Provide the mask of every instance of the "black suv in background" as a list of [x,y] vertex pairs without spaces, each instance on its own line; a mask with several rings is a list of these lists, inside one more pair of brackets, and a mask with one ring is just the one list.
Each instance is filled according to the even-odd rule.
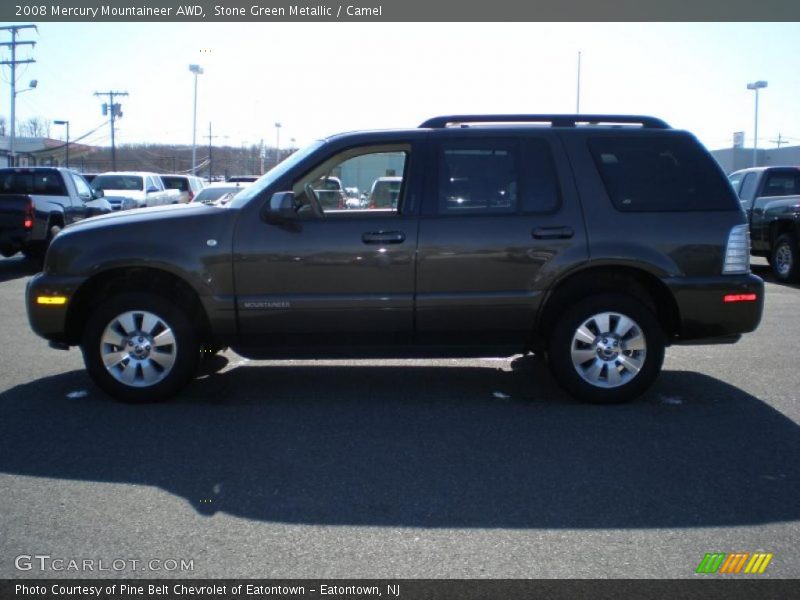
[[[750,273],[748,227],[740,203],[716,163],[693,136],[652,117],[593,115],[469,115],[432,118],[416,129],[339,134],[317,142],[290,157],[239,194],[224,208],[200,205],[155,208],[97,218],[67,228],[53,240],[43,272],[28,283],[27,302],[31,327],[55,347],[81,346],[88,372],[101,388],[118,398],[135,401],[157,400],[177,393],[193,376],[202,353],[228,345],[242,356],[260,358],[507,356],[531,351],[546,354],[556,379],[571,395],[595,403],[632,399],[649,387],[661,369],[665,346],[674,343],[729,343],[758,327],[763,305],[763,281]],[[334,176],[346,187],[369,189],[381,178],[400,178],[397,202],[359,209],[341,209],[322,202],[318,190]]]

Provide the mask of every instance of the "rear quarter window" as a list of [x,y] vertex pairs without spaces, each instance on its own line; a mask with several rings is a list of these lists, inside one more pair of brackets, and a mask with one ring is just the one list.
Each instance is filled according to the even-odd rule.
[[739,204],[729,184],[711,158],[692,137],[638,136],[634,137],[597,137],[589,140],[589,148],[611,201],[618,210],[628,212],[716,211],[725,210],[739,210]]

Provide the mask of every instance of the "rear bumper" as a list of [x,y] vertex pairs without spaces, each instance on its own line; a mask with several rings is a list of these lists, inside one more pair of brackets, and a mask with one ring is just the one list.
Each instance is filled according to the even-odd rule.
[[0,251],[4,251],[9,254],[11,250],[17,251],[22,248],[31,238],[31,231],[20,228],[12,229],[10,228],[6,229],[0,228]]
[[[762,317],[764,301],[764,284],[760,277],[750,274],[745,275],[728,275],[706,278],[678,278],[665,280],[666,285],[670,288],[678,308],[679,318],[679,328],[676,343],[729,343],[741,335],[756,330]],[[755,301],[725,302],[725,295],[750,295],[755,294]]]

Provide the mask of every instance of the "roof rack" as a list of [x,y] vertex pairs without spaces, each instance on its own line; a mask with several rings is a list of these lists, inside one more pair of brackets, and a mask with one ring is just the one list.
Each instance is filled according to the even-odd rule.
[[421,124],[418,128],[444,128],[450,126],[466,126],[471,123],[549,123],[551,127],[574,127],[580,125],[639,125],[643,128],[658,129],[671,129],[665,121],[654,117],[646,116],[616,115],[579,114],[505,114],[503,115],[456,115],[435,117],[427,120]]

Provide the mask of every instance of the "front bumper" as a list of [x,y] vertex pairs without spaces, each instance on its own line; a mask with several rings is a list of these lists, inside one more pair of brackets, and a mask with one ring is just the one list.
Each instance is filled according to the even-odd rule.
[[[764,303],[764,284],[762,279],[752,274],[744,275],[726,275],[704,278],[678,278],[665,280],[676,302],[680,319],[676,343],[690,343],[700,341],[704,343],[728,343],[738,336],[756,330],[761,320]],[[727,295],[752,295],[756,296],[755,301],[727,302],[723,301]]]
[[[75,293],[83,279],[53,276],[45,273],[39,273],[30,279],[26,288],[26,304],[29,322],[34,333],[52,342],[61,343],[69,343],[67,327],[68,323],[67,318],[71,302]],[[64,296],[67,301],[63,304],[41,304],[36,300],[40,297],[50,298]]]

